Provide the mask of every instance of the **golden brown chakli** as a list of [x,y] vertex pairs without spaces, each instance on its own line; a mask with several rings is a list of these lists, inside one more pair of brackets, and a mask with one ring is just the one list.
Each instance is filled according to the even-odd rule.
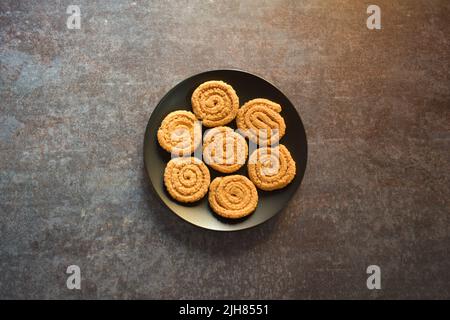
[[213,127],[226,125],[235,118],[239,107],[239,99],[234,89],[226,83],[222,81],[207,81],[195,89],[191,98],[193,111],[199,120],[202,120],[202,124],[207,127]]
[[206,164],[218,171],[224,173],[231,173],[236,171],[242,167],[245,163],[248,155],[248,147],[244,137],[234,131],[232,128],[223,126],[224,127],[217,127],[209,130],[206,134],[203,140],[203,158]]
[[228,176],[215,178],[211,183],[208,197],[209,203],[214,212],[223,217],[234,219],[245,217],[251,213],[256,209],[258,201],[258,194],[255,186],[247,177],[240,175],[232,175]]
[[175,199],[179,201],[188,203],[197,201],[204,197],[208,191],[208,189],[210,182],[210,174],[206,165],[199,159],[192,157],[187,157],[185,158],[175,158],[169,161],[165,169],[164,176],[164,183],[170,195]]
[[266,147],[255,150],[249,158],[248,169],[249,176],[252,182],[261,190],[269,191],[283,188],[289,184],[294,179],[296,172],[296,164],[287,148],[283,145],[280,145],[274,148]]
[[279,114],[282,109],[280,105],[267,99],[258,98],[251,100],[246,103],[239,109],[236,120],[237,126],[241,132],[243,134],[256,144],[266,146],[273,144],[280,140],[285,135],[286,126],[283,117]]
[[184,155],[184,156],[192,154],[199,145],[201,141],[201,125],[192,112],[181,110],[169,113],[162,122],[157,134],[158,141],[162,148],[176,155]]

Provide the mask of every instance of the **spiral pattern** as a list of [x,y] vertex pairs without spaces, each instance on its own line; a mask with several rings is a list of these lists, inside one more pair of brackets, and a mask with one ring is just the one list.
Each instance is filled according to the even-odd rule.
[[210,127],[222,126],[229,123],[235,118],[239,108],[239,100],[237,94],[231,86],[222,81],[209,81],[202,84],[194,90],[191,100],[193,111],[199,120],[202,120],[203,126]]
[[224,173],[231,173],[236,171],[244,165],[248,154],[248,147],[244,137],[237,133],[232,128],[226,127],[217,127],[208,131],[204,137],[203,142],[203,159],[209,166],[218,171]]
[[209,200],[210,205],[214,212],[223,217],[234,219],[245,217],[251,213],[256,209],[258,201],[258,194],[255,186],[247,177],[240,175],[232,175],[228,176],[215,178],[210,185]]
[[236,120],[237,126],[242,132],[246,136],[255,143],[261,146],[268,146],[280,140],[284,136],[286,128],[285,122],[282,116],[279,114],[282,109],[280,105],[267,99],[259,98],[251,100],[246,103],[239,109]]
[[192,112],[181,110],[183,111],[175,111],[168,114],[163,120],[159,129],[158,128],[157,136],[159,144],[167,151],[177,156],[187,156],[193,153],[194,151],[199,145],[201,141],[201,125]]
[[175,158],[169,161],[165,169],[164,176],[164,183],[170,195],[176,200],[187,203],[198,201],[205,196],[208,191],[208,188],[210,184],[210,174],[206,165],[199,159],[192,157],[186,158]]
[[261,190],[269,191],[283,188],[289,184],[294,179],[296,172],[296,164],[287,148],[283,145],[280,145],[274,148],[264,147],[266,148],[260,148],[254,151],[249,158],[248,169],[249,176],[252,182]]

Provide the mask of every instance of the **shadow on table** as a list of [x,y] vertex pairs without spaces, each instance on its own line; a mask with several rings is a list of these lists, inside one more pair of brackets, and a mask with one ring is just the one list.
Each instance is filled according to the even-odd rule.
[[149,209],[151,208],[148,213],[153,221],[153,226],[160,232],[172,238],[182,246],[191,249],[206,252],[212,255],[235,254],[248,250],[269,240],[278,223],[282,212],[262,224],[252,228],[239,231],[228,232],[208,230],[193,225],[183,220],[175,214],[170,211],[159,198],[151,186],[144,168],[141,181],[142,187],[145,191],[145,200]]

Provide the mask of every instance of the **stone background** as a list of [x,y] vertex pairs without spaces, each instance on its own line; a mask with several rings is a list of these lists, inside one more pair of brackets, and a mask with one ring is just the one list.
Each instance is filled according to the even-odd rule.
[[[450,2],[446,0],[384,0],[362,1],[347,0],[197,1],[0,1],[0,298],[441,298],[450,298],[450,39]],[[282,213],[262,226],[238,233],[208,232],[187,224],[163,207],[151,191],[143,167],[143,135],[148,118],[160,98],[178,82],[195,73],[225,67],[240,68],[261,75],[281,88],[296,106],[306,127],[310,151],[307,171],[300,190]],[[366,287],[366,266],[377,263],[382,270],[382,291],[369,291]],[[367,5],[374,3],[382,9],[382,31],[366,29]],[[67,265],[80,265],[83,289],[70,291],[65,287]],[[66,7],[71,4],[81,5],[81,30],[66,29]]]

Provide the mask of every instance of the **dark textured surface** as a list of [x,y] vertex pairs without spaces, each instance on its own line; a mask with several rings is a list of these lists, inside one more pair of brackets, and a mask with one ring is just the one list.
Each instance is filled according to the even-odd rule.
[[[9,1],[0,1],[0,298],[450,298],[449,218],[450,196],[450,3],[446,0],[412,1],[343,1],[321,0],[299,1],[183,1],[179,2],[77,1],[82,11],[82,30],[67,30],[65,9],[72,1]],[[305,124],[309,142],[309,162],[303,184],[284,212],[258,228],[236,233],[205,232],[182,221],[162,206],[150,189],[143,169],[142,148],[144,128],[157,101],[175,84],[193,73],[225,67],[236,67],[260,74],[280,87],[296,106]],[[377,3],[382,9],[382,31],[369,31],[365,25],[367,5]],[[365,270],[370,263],[382,267],[382,291],[368,291]],[[65,287],[67,265],[80,265],[83,289],[71,291]]]

